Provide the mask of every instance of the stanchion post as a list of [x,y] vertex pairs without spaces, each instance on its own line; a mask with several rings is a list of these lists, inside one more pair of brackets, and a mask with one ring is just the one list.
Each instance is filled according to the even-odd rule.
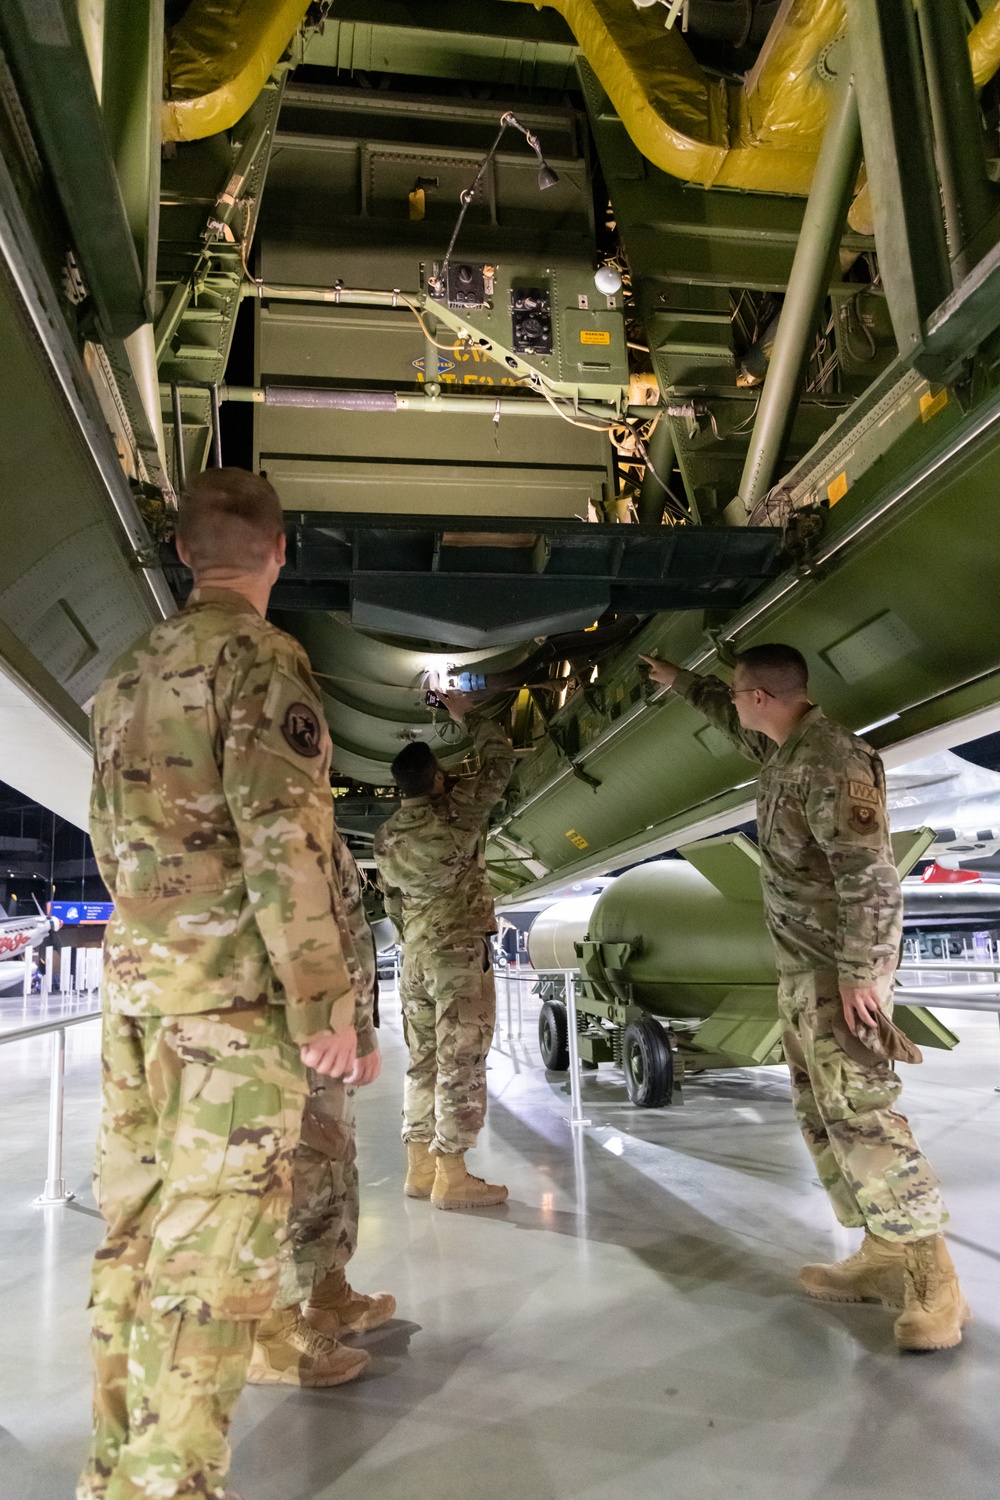
[[31,993],[31,989],[33,973],[33,949],[29,946],[24,955],[24,963],[23,994],[25,998],[29,997]]
[[512,1010],[510,976],[509,965],[505,961],[503,972],[504,976],[506,1001],[507,1023],[507,1038],[508,1042],[513,1040]]
[[564,974],[570,1068],[571,1108],[570,1127],[588,1126],[591,1122],[583,1116],[581,1085],[581,1074],[578,1041],[576,999],[576,976],[573,970],[566,970]]
[[61,1027],[53,1033],[52,1066],[50,1090],[48,1156],[47,1176],[43,1192],[35,1201],[38,1206],[49,1206],[64,1204],[75,1196],[67,1191],[63,1177],[63,1126],[65,1059],[65,1029]]

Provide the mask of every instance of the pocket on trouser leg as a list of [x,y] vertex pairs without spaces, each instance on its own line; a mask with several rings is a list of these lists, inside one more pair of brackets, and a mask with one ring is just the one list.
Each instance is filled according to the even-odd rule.
[[[147,1297],[152,1306],[164,1312],[184,1300],[192,1307],[203,1305],[223,1319],[258,1319],[268,1311],[274,1296],[291,1197],[293,1151],[298,1140],[303,1096],[258,1080],[248,1080],[233,1091],[227,1112],[228,1128],[223,1131],[222,1103],[213,1102],[213,1139],[206,1140],[191,1126],[193,1138],[172,1162],[147,1267]],[[186,1133],[183,1120],[178,1127],[179,1138]],[[193,1157],[190,1177],[184,1169]]]
[[942,1232],[950,1219],[941,1194],[939,1180],[925,1158],[918,1153],[910,1159],[894,1160],[880,1174],[860,1184],[857,1192],[870,1230],[879,1237],[900,1242],[909,1242]]
[[230,1457],[227,1435],[232,1409],[245,1383],[254,1334],[253,1325],[213,1319],[207,1321],[180,1308],[167,1313],[151,1312],[135,1329],[132,1346],[130,1390],[130,1439],[122,1451],[107,1500],[124,1500],[136,1493],[149,1496],[181,1494],[206,1495],[222,1491]]

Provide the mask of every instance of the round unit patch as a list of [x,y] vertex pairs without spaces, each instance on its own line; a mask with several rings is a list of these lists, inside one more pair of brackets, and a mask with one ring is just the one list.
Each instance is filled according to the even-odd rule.
[[306,703],[298,702],[289,705],[280,731],[291,748],[304,757],[313,758],[321,754],[321,727],[315,711]]

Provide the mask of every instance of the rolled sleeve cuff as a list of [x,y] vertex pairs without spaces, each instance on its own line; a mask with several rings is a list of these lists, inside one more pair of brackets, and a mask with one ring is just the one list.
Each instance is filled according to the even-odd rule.
[[686,669],[680,668],[669,690],[687,699],[694,684],[699,680],[694,673]]

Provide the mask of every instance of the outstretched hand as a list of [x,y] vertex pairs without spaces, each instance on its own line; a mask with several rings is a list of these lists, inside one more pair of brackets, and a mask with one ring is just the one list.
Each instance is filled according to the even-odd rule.
[[680,669],[677,665],[655,656],[640,655],[639,660],[648,666],[650,680],[658,685],[668,688],[672,686]]
[[458,691],[444,692],[438,691],[436,695],[439,701],[449,714],[452,720],[459,725],[464,725],[466,716],[473,706],[473,700],[470,695]]

